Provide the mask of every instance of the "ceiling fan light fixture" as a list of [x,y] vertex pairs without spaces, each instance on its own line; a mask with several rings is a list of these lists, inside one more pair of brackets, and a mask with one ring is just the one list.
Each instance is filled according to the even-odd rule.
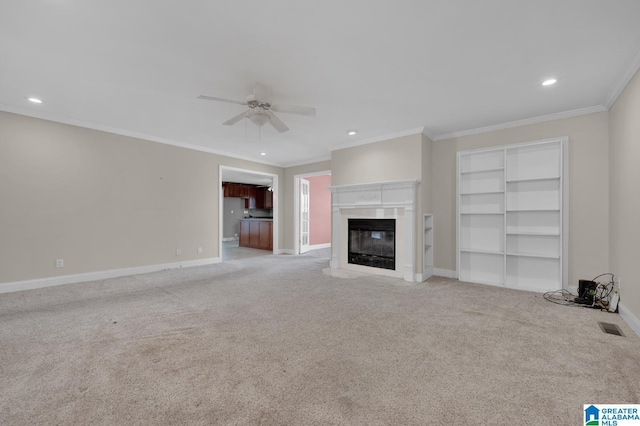
[[256,112],[248,116],[250,121],[259,127],[260,127],[266,123],[270,120],[270,117],[266,114],[260,112]]

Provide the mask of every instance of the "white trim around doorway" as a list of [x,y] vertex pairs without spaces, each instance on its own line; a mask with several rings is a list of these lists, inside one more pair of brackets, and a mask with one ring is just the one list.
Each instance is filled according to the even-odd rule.
[[[331,170],[325,170],[321,171],[307,173],[294,175],[294,201],[293,205],[294,211],[294,245],[293,254],[300,254],[300,228],[300,219],[299,212],[300,208],[299,204],[300,200],[299,194],[300,188],[300,179],[305,178],[326,175],[331,175]],[[332,243],[328,243],[329,248]],[[310,248],[314,250],[314,247]]]
[[248,169],[219,165],[219,179],[218,183],[219,195],[219,227],[218,225],[219,255],[222,259],[223,225],[224,193],[222,189],[222,174],[223,170],[232,170],[257,175],[271,177],[273,182],[272,186],[273,188],[273,254],[280,254],[279,227],[279,205],[278,201],[279,193],[279,184],[278,175],[273,173],[263,172]]

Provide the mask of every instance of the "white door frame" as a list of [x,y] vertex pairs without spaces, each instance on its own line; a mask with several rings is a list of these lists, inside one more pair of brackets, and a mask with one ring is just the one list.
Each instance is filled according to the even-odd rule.
[[278,175],[276,174],[234,167],[219,165],[219,179],[218,183],[219,195],[219,242],[219,256],[222,260],[223,221],[224,201],[224,192],[222,189],[222,174],[223,170],[230,170],[243,172],[251,174],[271,177],[273,182],[272,186],[273,200],[273,254],[279,254],[279,209],[278,202],[279,188]]
[[294,254],[300,254],[300,193],[300,178],[305,178],[318,176],[325,175],[331,175],[331,170],[325,170],[314,172],[294,175],[294,201],[293,205],[294,211]]

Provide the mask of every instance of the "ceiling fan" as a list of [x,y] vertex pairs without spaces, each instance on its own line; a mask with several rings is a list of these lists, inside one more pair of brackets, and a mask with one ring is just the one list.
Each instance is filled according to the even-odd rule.
[[273,112],[277,112],[295,114],[315,117],[316,112],[314,107],[287,105],[280,104],[278,105],[271,104],[270,100],[271,94],[271,87],[256,82],[253,93],[248,96],[245,101],[239,101],[204,95],[197,96],[200,99],[238,104],[248,106],[249,109],[239,114],[224,122],[223,125],[234,125],[242,119],[247,118],[259,127],[268,122],[280,133],[290,130]]

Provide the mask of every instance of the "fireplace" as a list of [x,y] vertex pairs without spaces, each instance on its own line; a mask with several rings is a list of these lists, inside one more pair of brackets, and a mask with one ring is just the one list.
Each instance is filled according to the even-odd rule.
[[395,270],[395,229],[396,223],[395,219],[348,219],[348,263],[355,264],[384,269]]
[[[419,180],[404,180],[400,181],[343,185],[330,187],[332,194],[332,251],[331,268],[348,270],[384,276],[402,278],[407,281],[423,281],[422,274],[416,274],[416,188]],[[367,229],[364,233],[370,240],[364,244],[351,236],[349,225],[352,220],[360,221],[364,219],[373,220],[388,220],[393,226],[381,229]],[[360,244],[359,256],[353,256],[354,242]],[[379,251],[366,251],[367,246]],[[377,263],[385,266],[372,265]],[[394,260],[388,260],[392,255]],[[360,264],[353,263],[354,260]]]

